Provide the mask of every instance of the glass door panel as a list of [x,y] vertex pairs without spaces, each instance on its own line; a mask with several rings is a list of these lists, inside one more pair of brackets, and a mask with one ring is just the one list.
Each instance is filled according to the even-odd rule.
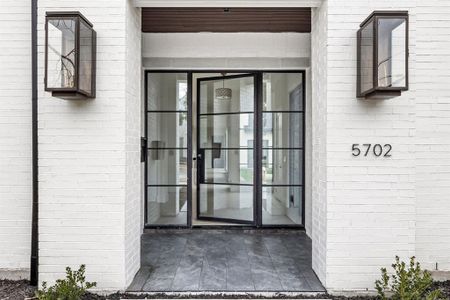
[[147,151],[146,164],[147,169],[146,180],[146,226],[188,226],[190,190],[190,183],[189,176],[191,164],[190,143],[188,138],[190,129],[189,94],[188,73],[164,72],[151,72],[146,75],[146,118]]
[[261,172],[262,182],[262,225],[273,225],[294,226],[303,224],[303,210],[304,194],[303,190],[304,176],[304,83],[303,73],[269,73],[263,73],[262,129],[263,140],[262,147]]
[[198,219],[236,223],[253,224],[255,212],[254,181],[254,151],[253,142],[255,138],[254,119],[255,95],[255,75],[240,75],[205,78],[198,79],[197,97],[198,105],[198,124],[197,175]]

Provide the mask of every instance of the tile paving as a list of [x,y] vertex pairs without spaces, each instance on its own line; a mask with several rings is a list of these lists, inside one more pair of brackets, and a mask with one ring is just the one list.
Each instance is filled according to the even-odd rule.
[[325,290],[311,268],[311,241],[303,231],[283,230],[217,230],[194,229],[190,230],[157,230],[142,235],[141,267],[127,291],[285,291],[320,292]]

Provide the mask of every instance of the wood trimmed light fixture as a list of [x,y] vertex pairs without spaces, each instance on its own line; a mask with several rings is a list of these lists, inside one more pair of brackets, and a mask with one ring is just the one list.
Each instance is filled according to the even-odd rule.
[[47,12],[46,16],[45,31],[46,35],[45,40],[45,91],[51,91],[53,96],[68,100],[73,100],[95,98],[96,56],[96,33],[93,29],[93,25],[79,12]]
[[385,99],[400,96],[402,91],[408,90],[408,11],[374,11],[365,21],[361,23],[360,28],[357,33],[357,97],[369,99]]

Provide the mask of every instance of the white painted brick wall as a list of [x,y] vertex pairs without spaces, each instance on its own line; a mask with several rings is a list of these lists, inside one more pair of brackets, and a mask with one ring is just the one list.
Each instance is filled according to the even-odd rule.
[[417,1],[417,5],[416,88],[416,169],[416,254],[426,268],[434,269],[437,262],[440,270],[450,271],[450,110],[450,1],[442,0],[431,0],[427,1]]
[[[356,32],[360,24],[372,11],[381,9],[410,10],[410,74],[415,75],[416,25],[415,1],[391,0],[352,0],[346,1],[328,0],[328,19],[327,56],[328,60],[327,89],[327,156],[326,160],[327,172],[327,200],[326,287],[332,290],[359,289],[374,289],[374,280],[380,276],[380,268],[391,264],[396,254],[405,258],[415,254],[415,147],[414,143],[415,127],[415,101],[416,77],[410,76],[410,91],[403,93],[401,97],[384,101],[365,101],[356,99]],[[392,157],[387,159],[370,156],[352,157],[351,148],[352,143],[393,144]]]
[[326,284],[327,276],[326,272],[327,238],[327,171],[326,165],[327,149],[326,141],[327,129],[326,125],[327,119],[327,64],[327,26],[328,8],[325,3],[320,7],[312,10],[312,42],[311,46],[312,50],[311,65],[312,89],[312,179],[312,267],[323,284]]
[[140,8],[136,8],[131,5],[130,1],[127,1],[126,8],[126,188],[125,211],[125,281],[127,285],[130,284],[140,267],[140,238],[142,231],[141,206],[141,170],[140,153],[141,121],[140,119],[141,113],[141,12]]
[[[40,0],[39,5],[38,35],[39,47],[39,80],[40,214],[39,218],[40,226],[40,280],[52,281],[62,276],[66,265],[75,267],[83,263],[87,265],[87,279],[99,282],[99,289],[123,289],[129,284],[139,263],[139,208],[137,204],[139,200],[139,127],[140,65],[138,35],[135,31],[138,24],[138,11],[127,7],[128,1],[90,0]],[[44,56],[44,29],[45,11],[79,10],[92,22],[97,33],[97,96],[95,100],[81,102],[67,101],[55,98],[43,90]]]
[[11,1],[0,1],[0,279],[5,269],[22,270],[19,275],[28,275],[30,257],[31,215],[31,14],[30,1],[23,0]]

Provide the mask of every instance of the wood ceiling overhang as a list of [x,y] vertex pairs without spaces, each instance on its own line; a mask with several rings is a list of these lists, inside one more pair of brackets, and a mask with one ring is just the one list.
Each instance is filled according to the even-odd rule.
[[196,32],[298,32],[307,33],[311,32],[311,9],[302,7],[284,8],[265,7],[243,8],[190,7],[182,8],[144,7],[142,10],[142,32],[155,33],[164,33],[173,32],[177,33]]

